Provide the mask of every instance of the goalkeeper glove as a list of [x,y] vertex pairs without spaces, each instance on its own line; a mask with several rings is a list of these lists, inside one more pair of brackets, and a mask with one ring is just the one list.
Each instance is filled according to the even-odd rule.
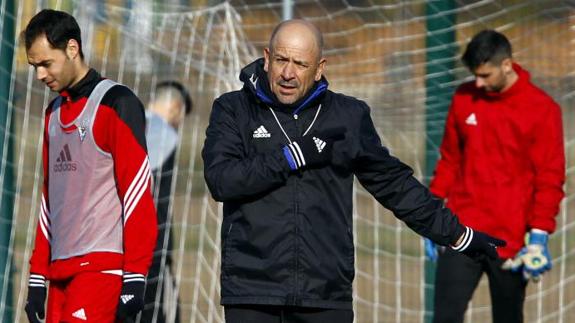
[[523,276],[525,280],[531,280],[538,282],[544,272],[549,271],[552,267],[551,259],[547,245],[548,241],[548,233],[542,230],[536,229],[532,229],[528,235],[528,241],[527,246],[523,247],[513,259],[508,259],[502,266],[503,269],[510,270],[516,272],[522,269]]
[[121,321],[135,321],[137,314],[143,309],[144,305],[145,279],[144,275],[135,273],[125,272],[123,276],[123,283],[118,306],[116,313],[116,317]]
[[465,227],[465,230],[462,236],[459,240],[457,246],[450,246],[454,250],[460,252],[470,257],[474,257],[483,254],[485,254],[493,259],[497,259],[498,255],[496,249],[497,247],[506,245],[505,241],[492,237],[480,231],[475,231],[469,227]]
[[332,150],[334,142],[344,138],[345,128],[341,127],[329,129],[296,139],[289,144],[283,147],[283,151],[291,169],[296,170],[305,167],[321,166],[329,163],[332,158]]
[[425,253],[429,261],[436,262],[438,257],[438,252],[437,247],[433,241],[427,238],[424,238],[424,247]]
[[30,274],[28,289],[28,294],[25,309],[28,319],[32,323],[40,323],[45,317],[45,309],[44,307],[47,293],[46,288],[46,281],[44,276],[36,274]]

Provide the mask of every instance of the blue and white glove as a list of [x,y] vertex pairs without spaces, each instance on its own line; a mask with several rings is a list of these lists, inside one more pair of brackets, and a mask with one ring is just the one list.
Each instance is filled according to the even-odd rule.
[[548,248],[548,233],[542,230],[536,229],[532,229],[528,235],[528,239],[527,246],[523,247],[517,255],[512,259],[508,259],[502,266],[503,269],[510,270],[517,272],[521,269],[525,280],[533,280],[534,282],[538,282],[543,274],[552,268],[552,263]]
[[135,273],[125,272],[123,276],[123,283],[117,310],[116,315],[117,319],[123,322],[131,322],[135,321],[137,314],[143,309],[144,305],[145,279],[144,275]]
[[41,275],[31,273],[29,279],[28,292],[26,304],[25,309],[29,322],[34,323],[39,323],[43,321],[45,317],[45,303],[47,294],[46,281],[45,277]]
[[484,254],[493,259],[497,259],[498,255],[496,249],[498,247],[505,246],[506,242],[479,231],[475,231],[469,227],[465,227],[465,230],[459,242],[456,246],[451,246],[452,249],[471,257],[475,257]]
[[436,262],[438,257],[438,252],[437,247],[434,242],[427,238],[424,238],[424,246],[425,254],[429,261]]
[[339,127],[321,131],[302,137],[296,139],[289,144],[283,147],[283,151],[291,169],[296,170],[305,167],[323,166],[330,163],[332,158],[332,150],[334,142],[343,139],[345,136],[345,127]]

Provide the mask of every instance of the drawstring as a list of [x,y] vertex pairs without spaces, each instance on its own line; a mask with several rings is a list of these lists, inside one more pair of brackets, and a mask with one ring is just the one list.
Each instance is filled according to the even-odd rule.
[[[291,145],[292,141],[285,131],[275,113],[273,109],[269,106],[268,107],[273,115],[276,122],[280,128],[282,132],[287,139]],[[303,136],[306,136],[309,131],[310,131],[316,120],[318,116],[322,106],[320,104],[313,119],[311,123],[304,133],[303,132]]]
[[318,116],[322,106],[321,107],[321,103],[318,107],[318,109],[310,125],[304,133],[303,136],[308,135],[306,134],[310,131]]

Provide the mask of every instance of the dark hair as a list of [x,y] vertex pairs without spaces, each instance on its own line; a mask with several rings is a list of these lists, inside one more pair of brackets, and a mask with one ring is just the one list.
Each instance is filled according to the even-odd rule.
[[502,34],[493,30],[483,30],[474,36],[468,45],[462,57],[463,62],[472,72],[479,67],[479,66],[488,62],[498,65],[505,59],[512,57],[512,48],[508,39]]
[[26,49],[29,50],[36,39],[44,34],[47,40],[53,48],[63,50],[65,50],[70,39],[74,39],[78,42],[80,58],[84,59],[82,48],[81,35],[80,27],[74,17],[65,12],[48,9],[44,9],[35,15],[30,21],[21,35],[25,43]]
[[172,80],[167,81],[163,81],[157,84],[155,90],[156,93],[160,92],[165,89],[174,89],[178,91],[184,104],[185,108],[185,115],[189,114],[192,110],[193,106],[193,102],[191,96],[187,90],[180,82]]

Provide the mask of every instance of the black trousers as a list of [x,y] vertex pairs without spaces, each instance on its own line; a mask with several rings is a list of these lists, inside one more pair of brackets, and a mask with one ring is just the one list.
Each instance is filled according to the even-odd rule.
[[447,248],[444,252],[439,254],[436,275],[434,299],[434,323],[463,323],[464,314],[483,273],[487,274],[489,285],[492,307],[493,323],[518,323],[523,322],[523,308],[527,283],[523,279],[521,271],[516,273],[501,269],[502,259],[493,260],[485,256],[473,259]]
[[354,315],[352,310],[343,310],[329,309],[282,306],[260,305],[226,305],[224,308],[226,323],[327,323],[352,323]]
[[167,321],[167,314],[175,309],[174,323],[180,323],[180,316],[179,301],[176,297],[176,283],[175,278],[172,273],[172,253],[174,249],[172,240],[173,234],[171,227],[172,223],[169,217],[169,211],[171,192],[171,187],[175,157],[175,150],[159,168],[153,170],[153,176],[155,185],[154,194],[154,200],[156,205],[157,211],[158,235],[150,269],[147,276],[145,295],[144,299],[145,305],[139,323],[163,323]]
[[168,322],[167,312],[175,310],[174,319],[173,323],[180,323],[180,317],[179,300],[175,296],[175,279],[171,273],[171,266],[168,264],[164,267],[162,275],[160,275],[161,267],[161,263],[154,258],[147,278],[144,299],[145,306],[140,317],[139,323],[163,323]]

